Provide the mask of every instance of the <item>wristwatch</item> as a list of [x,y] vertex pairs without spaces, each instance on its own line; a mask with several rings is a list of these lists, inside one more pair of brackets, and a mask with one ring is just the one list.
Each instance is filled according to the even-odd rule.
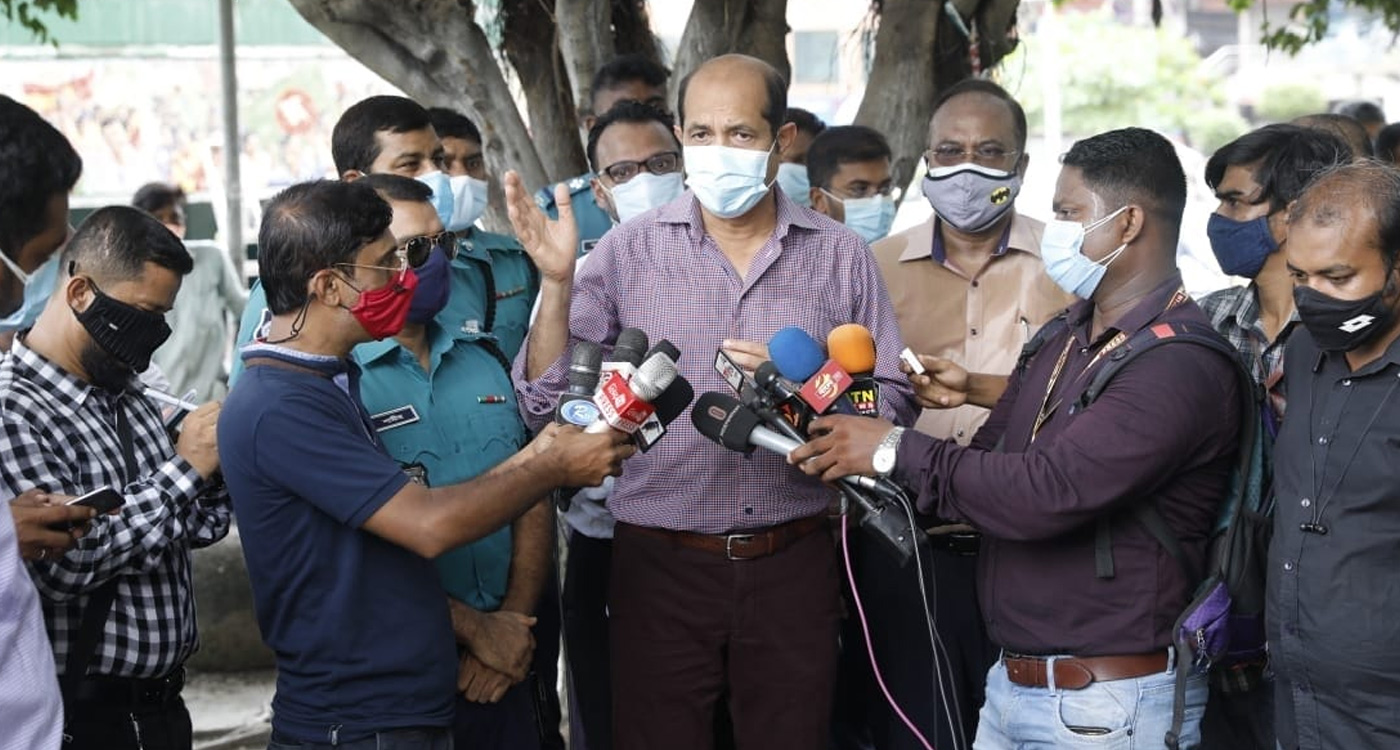
[[895,467],[897,452],[905,427],[895,427],[888,432],[875,449],[872,459],[873,467],[877,475],[881,477],[888,477]]

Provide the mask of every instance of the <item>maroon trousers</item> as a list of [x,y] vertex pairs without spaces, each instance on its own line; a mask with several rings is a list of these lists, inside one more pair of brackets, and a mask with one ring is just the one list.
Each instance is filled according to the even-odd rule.
[[838,561],[830,535],[821,530],[810,534],[773,556],[736,562],[619,524],[616,528],[609,607],[611,636],[615,750],[712,750],[716,701],[727,698],[738,750],[824,750],[828,746],[839,627]]

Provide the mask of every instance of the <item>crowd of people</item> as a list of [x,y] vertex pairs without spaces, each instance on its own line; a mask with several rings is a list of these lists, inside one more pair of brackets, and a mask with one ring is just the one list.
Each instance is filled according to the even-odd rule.
[[[69,228],[67,197],[83,171],[80,153],[34,111],[0,96],[0,322],[12,341],[0,364],[0,512],[0,747],[191,748],[184,665],[199,645],[190,556],[238,527],[262,637],[277,659],[269,748],[562,748],[558,683],[567,685],[570,748],[743,748],[1384,748],[1398,740],[1393,568],[1397,487],[1388,468],[1400,425],[1387,403],[1400,382],[1400,170],[1385,162],[1396,137],[1373,106],[1257,128],[1212,154],[1204,176],[1219,200],[1208,234],[1221,269],[1248,282],[1195,300],[1184,290],[1176,256],[1188,181],[1170,140],[1129,126],[1079,140],[1060,159],[1051,222],[1017,213],[1029,127],[1020,103],[992,81],[972,78],[943,90],[934,104],[918,184],[934,215],[894,235],[896,155],[876,128],[827,125],[787,103],[787,83],[770,65],[743,55],[709,59],[672,88],[668,71],[645,58],[620,57],[596,72],[585,124],[590,172],[533,193],[513,171],[501,176],[513,237],[477,227],[490,195],[481,129],[462,113],[394,96],[370,96],[343,111],[328,144],[339,178],[294,184],[267,203],[257,241],[259,280],[246,296],[218,257],[182,243],[183,195],[158,184]],[[561,415],[592,350],[609,356],[604,383],[645,382],[657,357],[696,392],[779,392],[779,339],[793,328],[816,340],[856,323],[874,356],[855,376],[875,395],[865,411],[819,408],[784,447],[726,432],[760,407],[712,394],[643,449],[611,419],[582,430]],[[1180,635],[1210,573],[1259,561],[1259,650],[1222,656]],[[230,393],[180,393],[223,314],[242,312]],[[908,514],[912,565],[873,533],[882,512]],[[1213,552],[1247,515],[1268,545],[1222,562]],[[639,371],[620,365],[636,328],[659,342]]]

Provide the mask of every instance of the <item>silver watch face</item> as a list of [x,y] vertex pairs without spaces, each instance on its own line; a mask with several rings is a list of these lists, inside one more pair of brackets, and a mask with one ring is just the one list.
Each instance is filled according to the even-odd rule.
[[874,454],[872,462],[876,473],[885,474],[892,470],[895,462],[896,453],[893,448],[886,446],[880,446]]

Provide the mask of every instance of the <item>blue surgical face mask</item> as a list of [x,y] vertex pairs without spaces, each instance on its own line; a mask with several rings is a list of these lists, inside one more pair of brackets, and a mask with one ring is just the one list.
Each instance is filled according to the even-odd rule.
[[1207,233],[1213,251],[1223,272],[1230,275],[1253,278],[1261,271],[1268,257],[1278,249],[1268,225],[1268,216],[1262,216],[1250,221],[1239,221],[1214,213],[1208,218]]
[[1127,247],[1126,242],[1099,261],[1092,260],[1082,254],[1082,245],[1086,234],[1104,225],[1128,207],[1123,206],[1104,217],[1086,226],[1076,222],[1060,220],[1052,220],[1046,223],[1041,243],[1041,256],[1048,275],[1066,292],[1082,299],[1090,299],[1105,275],[1108,267]]
[[777,175],[777,181],[783,192],[794,202],[805,207],[810,207],[810,184],[806,165],[784,162],[779,165]]
[[760,151],[715,145],[707,146],[685,146],[683,155],[686,168],[685,181],[705,209],[722,219],[731,219],[748,213],[769,191],[770,184],[766,178],[769,160],[777,143],[776,139],[769,150]]
[[616,213],[616,220],[621,223],[674,200],[684,193],[684,175],[680,172],[658,175],[647,172],[641,172],[625,183],[609,188],[604,184],[604,188],[610,196]]
[[467,175],[460,175],[449,178],[449,182],[453,205],[450,221],[444,223],[445,228],[450,231],[462,231],[474,225],[484,212],[488,204],[489,187],[487,182]]
[[867,243],[873,243],[887,236],[893,223],[897,207],[892,197],[879,195],[856,199],[852,198],[843,199],[823,189],[823,193],[830,199],[842,203],[844,210],[844,223]]
[[432,189],[433,193],[430,200],[441,222],[446,228],[453,219],[455,204],[454,197],[450,180],[446,174],[438,170],[433,171],[420,175],[415,178]]
[[18,309],[0,320],[0,332],[16,332],[32,327],[54,291],[56,284],[60,253],[56,250],[48,260],[31,274],[24,273],[15,262],[11,260],[4,251],[0,249],[0,260],[24,285],[23,301]]

